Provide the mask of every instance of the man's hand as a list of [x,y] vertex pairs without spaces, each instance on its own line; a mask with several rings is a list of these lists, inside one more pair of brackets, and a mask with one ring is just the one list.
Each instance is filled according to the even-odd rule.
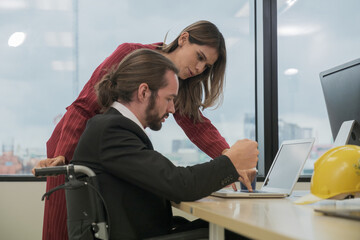
[[[252,191],[251,183],[254,179],[256,175],[256,170],[255,168],[258,160],[258,156],[259,152],[257,148],[258,144],[254,141],[247,139],[243,139],[245,140],[240,140],[235,143],[230,149],[225,149],[221,154],[228,156],[236,169],[239,175],[240,175],[239,180],[241,182],[247,187],[249,191]],[[236,186],[233,182],[232,187],[234,191],[238,191]]]
[[248,191],[253,191],[251,184],[254,180],[256,176],[257,172],[257,170],[255,169],[248,169],[246,170],[238,170],[239,175],[239,181],[247,187]]
[[54,158],[49,158],[41,160],[38,163],[32,170],[32,174],[35,175],[35,168],[40,168],[54,166],[58,166],[65,165],[65,157],[63,156],[58,156]]

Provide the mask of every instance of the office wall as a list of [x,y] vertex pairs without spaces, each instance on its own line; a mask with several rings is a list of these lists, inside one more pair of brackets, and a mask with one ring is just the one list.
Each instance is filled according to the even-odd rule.
[[41,197],[45,190],[46,182],[0,182],[0,239],[13,240],[25,239],[36,240],[41,239],[42,234],[43,212],[44,202],[41,201]]
[[[41,239],[42,233],[43,214],[44,202],[40,199],[45,190],[46,182],[0,182],[0,239],[13,240],[25,239],[36,240]],[[295,188],[297,190],[309,190],[309,183],[298,183]],[[182,212],[174,208],[174,214],[183,216],[192,220],[195,218],[188,214]],[[262,183],[258,182],[257,184],[257,188],[261,187]]]

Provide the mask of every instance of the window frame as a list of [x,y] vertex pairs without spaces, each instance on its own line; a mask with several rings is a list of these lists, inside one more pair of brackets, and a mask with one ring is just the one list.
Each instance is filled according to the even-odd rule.
[[277,87],[277,4],[276,0],[256,0],[256,33],[256,94],[256,127],[257,139],[259,146],[259,180],[263,181],[270,168],[274,158],[278,149],[278,110]]
[[40,178],[30,175],[0,175],[0,182],[42,182],[46,181],[46,178]]
[[[260,175],[258,180],[263,182],[270,168],[279,148],[278,107],[278,76],[277,21],[277,0],[256,0],[256,5],[255,10],[258,16],[257,19],[258,23],[254,25],[257,28],[256,33],[262,37],[256,36],[256,73],[256,110],[256,126],[257,138],[259,145],[259,169]],[[297,182],[310,182],[311,176],[300,176]]]

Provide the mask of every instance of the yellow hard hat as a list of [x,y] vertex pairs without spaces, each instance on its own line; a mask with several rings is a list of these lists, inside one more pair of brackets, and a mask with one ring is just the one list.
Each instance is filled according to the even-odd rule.
[[360,147],[353,145],[346,145],[333,148],[324,153],[314,164],[314,171],[311,180],[311,194],[303,197],[294,202],[297,204],[307,204],[316,202],[325,199],[334,198],[338,199],[343,198],[349,195],[356,195],[360,193]]

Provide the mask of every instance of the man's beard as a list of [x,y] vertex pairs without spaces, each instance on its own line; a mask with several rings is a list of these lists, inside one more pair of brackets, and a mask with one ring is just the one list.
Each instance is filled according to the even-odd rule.
[[156,100],[157,94],[153,94],[152,92],[149,102],[149,103],[146,110],[146,122],[149,128],[155,131],[161,130],[162,124],[161,120],[169,115],[168,113],[165,114],[161,117],[159,117],[159,115],[158,111],[155,110]]

